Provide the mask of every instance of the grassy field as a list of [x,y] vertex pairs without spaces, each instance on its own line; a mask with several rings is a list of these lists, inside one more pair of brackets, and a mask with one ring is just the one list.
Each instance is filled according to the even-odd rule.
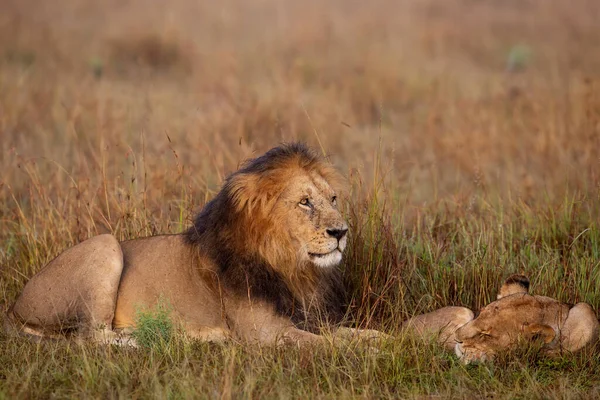
[[[348,178],[350,190],[345,206],[352,237],[343,266],[353,299],[349,313],[358,326],[377,328],[393,334],[402,319],[447,305],[463,305],[476,310],[495,298],[500,281],[512,272],[526,273],[531,279],[533,291],[569,302],[587,301],[600,310],[600,4],[596,0],[414,1],[283,0],[203,2],[187,0],[160,1],[8,0],[0,3],[0,312],[7,310],[29,277],[65,248],[94,235],[109,232],[123,239],[184,230],[197,210],[217,192],[224,177],[244,160],[285,141],[302,140],[327,154]],[[138,349],[51,342],[38,344],[0,334],[0,398],[381,398],[600,398],[600,348],[558,359],[546,358],[527,349],[502,356],[494,364],[465,366],[435,344],[417,343],[402,337],[384,344],[376,355],[358,346],[317,351],[190,343],[176,336],[164,345]]]

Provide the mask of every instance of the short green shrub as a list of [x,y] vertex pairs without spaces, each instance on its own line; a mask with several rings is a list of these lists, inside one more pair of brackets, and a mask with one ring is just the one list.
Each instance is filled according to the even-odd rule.
[[173,339],[175,332],[175,328],[170,316],[172,310],[170,305],[165,301],[160,299],[153,309],[138,310],[136,314],[136,328],[132,334],[138,345],[144,348],[163,348],[169,344]]

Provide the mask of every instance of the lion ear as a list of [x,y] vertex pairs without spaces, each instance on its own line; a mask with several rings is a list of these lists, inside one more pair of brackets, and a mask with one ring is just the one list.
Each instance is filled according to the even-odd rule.
[[323,178],[332,188],[336,193],[337,197],[341,199],[348,199],[350,191],[347,179],[342,176],[335,168],[328,164],[323,164],[318,172]]
[[507,278],[505,282],[502,286],[497,296],[497,300],[507,296],[519,293],[528,293],[530,284],[529,280],[526,276],[517,274],[513,274]]
[[269,206],[272,192],[268,180],[263,177],[261,182],[261,178],[258,174],[244,173],[239,173],[232,176],[227,184],[227,189],[230,198],[236,211],[240,212],[245,209],[248,213],[252,213],[256,209],[264,210]]
[[556,335],[556,333],[553,328],[548,325],[544,324],[533,323],[533,324],[524,325],[523,330],[524,336],[529,340],[533,341],[538,339],[542,340],[545,345],[553,341]]

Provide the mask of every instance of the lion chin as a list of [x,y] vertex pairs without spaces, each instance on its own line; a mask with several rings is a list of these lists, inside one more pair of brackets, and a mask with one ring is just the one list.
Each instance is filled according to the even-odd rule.
[[[341,178],[332,166],[304,145],[291,144],[277,147],[248,162],[226,179],[221,190],[197,215],[192,226],[184,234],[156,236],[120,242],[112,235],[98,235],[66,250],[31,278],[7,314],[5,324],[8,331],[33,337],[60,337],[71,335],[107,342],[119,342],[134,328],[138,310],[152,308],[160,301],[166,301],[172,311],[171,316],[189,337],[212,341],[233,339],[270,344],[286,342],[299,343],[322,343],[321,329],[335,327],[345,317],[346,297],[338,267],[347,244],[348,226],[337,207]],[[337,329],[346,336],[360,336],[362,331]],[[369,339],[378,334],[368,331]]]
[[308,253],[308,258],[312,264],[318,267],[323,268],[330,268],[338,266],[342,260],[343,252],[346,246],[346,236],[339,243],[338,247],[331,251],[324,253]]
[[325,254],[309,254],[309,257],[312,263],[317,266],[323,268],[335,267],[341,262],[342,256],[342,250],[337,249]]

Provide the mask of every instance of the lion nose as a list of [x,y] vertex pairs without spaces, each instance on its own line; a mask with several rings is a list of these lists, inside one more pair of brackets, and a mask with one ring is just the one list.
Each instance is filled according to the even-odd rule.
[[338,241],[342,239],[346,234],[348,230],[349,229],[327,229],[326,231],[328,235],[329,235],[337,239]]

